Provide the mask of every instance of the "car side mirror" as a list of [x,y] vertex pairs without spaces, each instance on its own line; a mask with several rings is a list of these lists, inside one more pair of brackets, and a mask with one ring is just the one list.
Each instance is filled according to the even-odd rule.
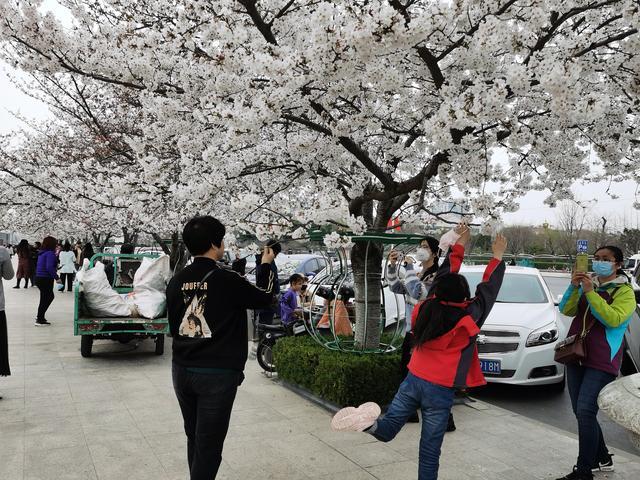
[[559,296],[558,294],[554,303],[556,306],[560,306],[559,305],[562,299],[563,295],[559,294]]

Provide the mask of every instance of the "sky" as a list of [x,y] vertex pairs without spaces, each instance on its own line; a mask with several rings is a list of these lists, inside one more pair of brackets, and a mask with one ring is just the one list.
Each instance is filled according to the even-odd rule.
[[[616,184],[615,193],[620,197],[614,201],[606,193],[607,183],[583,185],[577,183],[573,187],[575,197],[588,205],[587,210],[588,214],[597,219],[604,216],[608,219],[608,225],[615,229],[621,229],[625,227],[636,228],[640,227],[640,211],[633,208],[637,185],[632,181]],[[9,134],[16,129],[25,125],[15,117],[14,113],[29,119],[42,120],[49,118],[51,114],[46,106],[21,92],[11,82],[8,75],[21,75],[10,66],[5,63],[0,62],[0,135]],[[556,224],[558,216],[558,210],[547,207],[543,202],[547,194],[543,192],[530,192],[520,199],[520,208],[517,212],[505,214],[503,220],[505,225],[523,224],[532,225],[540,225],[546,222]],[[45,0],[43,8],[52,10],[63,17],[67,16],[60,6],[56,6],[55,0]]]

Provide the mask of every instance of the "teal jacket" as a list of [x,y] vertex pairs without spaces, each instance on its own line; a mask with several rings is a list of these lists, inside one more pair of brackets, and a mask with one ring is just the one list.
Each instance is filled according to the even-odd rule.
[[582,365],[618,375],[622,359],[622,346],[624,335],[636,306],[635,294],[626,276],[620,276],[613,281],[603,285],[594,285],[594,290],[586,293],[580,288],[570,285],[565,293],[559,306],[560,311],[565,315],[574,317],[568,335],[580,334],[585,326],[589,326],[592,320],[596,321],[586,337],[587,351],[587,359],[583,361]]

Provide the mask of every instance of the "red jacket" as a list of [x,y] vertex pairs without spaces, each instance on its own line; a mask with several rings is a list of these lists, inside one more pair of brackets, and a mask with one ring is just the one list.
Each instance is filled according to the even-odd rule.
[[[482,282],[478,284],[474,298],[460,304],[460,319],[452,330],[415,348],[408,366],[410,372],[417,377],[442,386],[459,388],[474,387],[487,384],[481,371],[476,342],[481,327],[488,316],[497,298],[505,272],[505,263],[493,258],[486,267]],[[464,248],[460,245],[453,245],[435,278],[432,289],[443,275],[458,272],[464,255]],[[422,302],[414,308],[412,316],[412,326],[414,327],[421,306]]]

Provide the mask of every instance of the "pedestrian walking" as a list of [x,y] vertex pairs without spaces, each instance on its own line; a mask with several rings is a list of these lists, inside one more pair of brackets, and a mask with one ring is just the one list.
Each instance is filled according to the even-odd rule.
[[557,480],[591,480],[595,471],[614,471],[612,455],[608,450],[597,417],[599,408],[597,401],[600,391],[619,375],[623,353],[622,345],[625,332],[636,306],[635,294],[623,269],[623,254],[620,248],[613,246],[603,246],[594,253],[592,266],[594,273],[573,272],[571,283],[564,295],[559,306],[561,312],[565,315],[574,317],[567,336],[583,336],[585,344],[586,358],[566,366],[568,388],[572,406],[578,425],[579,447],[577,463],[572,472]]
[[75,263],[76,261],[76,269],[80,268],[82,264],[82,254],[83,248],[82,243],[81,241],[77,241],[74,246],[73,250],[75,254],[76,258]]
[[174,389],[181,409],[187,441],[187,457],[191,480],[210,480],[216,477],[222,458],[223,446],[237,389],[244,379],[243,373],[248,354],[246,310],[264,307],[272,303],[274,287],[277,281],[269,267],[275,256],[272,248],[265,248],[261,260],[267,268],[260,269],[254,286],[236,272],[219,266],[217,262],[223,259],[225,227],[216,219],[210,216],[192,218],[183,229],[182,238],[194,261],[173,277],[167,288],[167,311],[173,342],[172,372]]
[[24,288],[28,288],[29,281],[32,277],[31,254],[30,246],[27,240],[23,238],[19,243],[16,250],[18,257],[18,265],[16,275],[17,283],[13,288],[20,289],[20,281],[24,279]]
[[[266,308],[260,309],[256,311],[258,319],[258,323],[269,325],[273,324],[274,318],[279,309],[278,305],[280,293],[280,285],[278,279],[278,269],[275,261],[265,264],[261,260],[263,253],[258,253],[256,256],[256,275],[264,274],[261,270],[266,268],[271,270],[275,278],[274,293],[277,301],[275,305],[271,305]],[[272,239],[266,242],[266,247],[272,249],[276,258],[282,250],[282,245],[276,240]]]
[[506,268],[502,259],[507,243],[503,236],[497,235],[492,247],[494,257],[486,267],[482,282],[477,285],[475,297],[471,298],[469,286],[464,276],[452,272],[452,266],[463,262],[464,248],[470,237],[468,227],[449,251],[434,280],[429,298],[414,309],[412,320],[415,342],[415,348],[409,364],[409,373],[401,385],[384,417],[380,418],[380,407],[374,403],[366,403],[357,408],[348,407],[339,411],[332,420],[332,429],[340,431],[365,431],[381,441],[388,442],[394,438],[417,408],[421,407],[422,425],[419,452],[419,480],[434,480],[438,478],[439,462],[441,447],[454,397],[455,389],[479,386],[487,384],[481,371],[476,342],[477,337],[497,298]]
[[41,249],[41,242],[36,241],[34,245],[30,246],[30,275],[31,283],[32,287],[36,286],[35,284],[36,268],[37,268],[38,256]]
[[48,236],[43,240],[41,249],[38,256],[36,271],[35,283],[40,291],[40,298],[35,325],[38,326],[50,325],[45,316],[46,312],[54,299],[54,291],[53,293],[54,281],[59,279],[57,272],[57,259],[55,252],[57,242],[54,237]]
[[[72,250],[70,243],[67,241],[63,246],[62,250],[59,255],[60,276],[63,288],[66,285],[68,293],[72,291],[72,287],[76,272],[75,265],[75,254]],[[61,290],[64,291],[64,288]]]
[[12,266],[10,251],[0,245],[0,376],[8,376],[11,374],[10,369],[8,351],[8,336],[7,321],[5,311],[5,300],[3,286],[3,280],[12,280],[14,275],[13,264]]

